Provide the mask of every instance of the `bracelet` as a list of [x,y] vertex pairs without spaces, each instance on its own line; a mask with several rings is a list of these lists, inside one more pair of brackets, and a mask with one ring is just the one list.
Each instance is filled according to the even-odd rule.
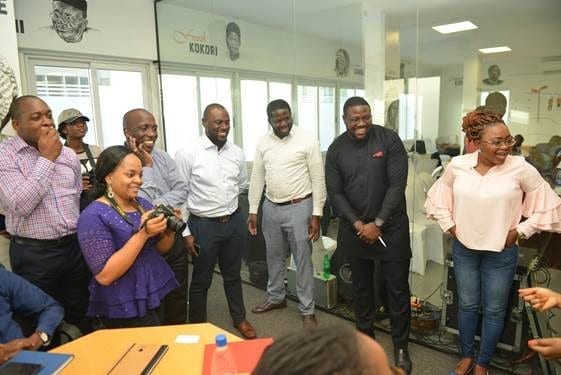
[[517,239],[518,241],[526,239],[526,237],[524,233],[519,231],[517,235]]

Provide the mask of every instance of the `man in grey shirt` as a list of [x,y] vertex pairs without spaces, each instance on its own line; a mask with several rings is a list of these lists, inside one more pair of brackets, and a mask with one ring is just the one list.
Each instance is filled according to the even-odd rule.
[[[178,175],[175,162],[166,152],[154,148],[158,133],[158,126],[153,115],[144,109],[134,109],[127,112],[123,118],[123,127],[126,138],[126,144],[141,160],[143,167],[143,182],[139,195],[156,205],[161,204],[167,205],[177,208],[181,207],[187,199],[187,188],[185,183]],[[174,272],[180,286],[165,297],[162,304],[162,321],[166,324],[184,324],[187,319],[187,281],[188,277],[187,254],[181,233],[178,233],[172,249],[163,256]]]

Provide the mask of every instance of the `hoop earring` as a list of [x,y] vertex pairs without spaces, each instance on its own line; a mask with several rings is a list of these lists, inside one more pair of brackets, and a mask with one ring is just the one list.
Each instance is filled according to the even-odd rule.
[[110,198],[114,198],[114,193],[110,184],[109,186],[108,184],[107,189],[107,196]]

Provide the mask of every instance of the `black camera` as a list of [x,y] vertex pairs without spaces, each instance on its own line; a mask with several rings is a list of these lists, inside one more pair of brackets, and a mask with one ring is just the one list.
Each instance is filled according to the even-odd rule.
[[148,219],[151,219],[163,214],[166,219],[167,217],[166,228],[177,233],[181,233],[185,228],[187,224],[182,220],[176,216],[174,211],[172,207],[162,204],[158,204],[148,217]]

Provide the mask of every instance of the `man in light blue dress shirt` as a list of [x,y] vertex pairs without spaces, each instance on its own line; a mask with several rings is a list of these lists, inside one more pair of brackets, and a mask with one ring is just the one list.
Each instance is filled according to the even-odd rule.
[[[176,208],[180,208],[184,203],[187,197],[187,190],[185,182],[179,177],[174,160],[165,152],[155,148],[155,143],[158,136],[158,126],[153,115],[144,109],[134,109],[127,112],[123,118],[123,127],[127,145],[141,160],[143,167],[143,181],[139,195],[155,205],[162,204]],[[180,286],[165,297],[161,306],[161,317],[164,324],[184,324],[187,320],[188,270],[187,255],[181,233],[178,233],[173,246],[163,257],[174,272]]]

